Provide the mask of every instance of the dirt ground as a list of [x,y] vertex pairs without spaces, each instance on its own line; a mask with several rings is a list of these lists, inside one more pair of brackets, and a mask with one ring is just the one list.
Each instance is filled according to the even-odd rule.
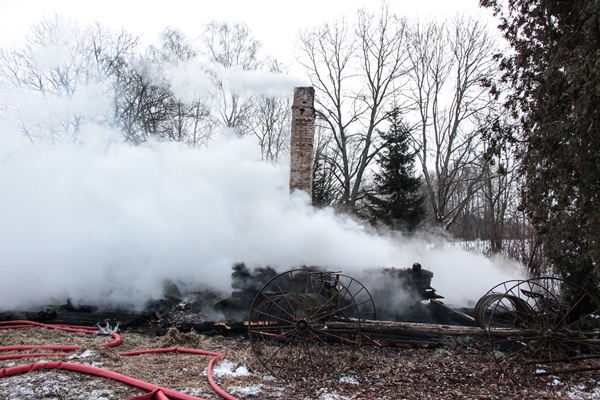
[[[193,348],[223,353],[223,359],[217,362],[213,375],[218,386],[239,399],[299,399],[303,400],[378,399],[384,400],[423,399],[600,399],[600,386],[597,375],[571,377],[566,380],[517,376],[501,370],[486,356],[481,343],[474,339],[448,340],[438,349],[414,349],[368,346],[363,346],[355,356],[355,361],[340,377],[328,380],[307,378],[298,383],[278,380],[264,371],[251,350],[250,342],[244,335],[230,336],[207,336],[193,332],[182,334],[173,329],[163,336],[129,332],[121,332],[123,343],[117,348],[99,348],[99,344],[110,341],[110,337],[66,332],[41,328],[0,330],[0,346],[35,344],[70,345],[84,346],[79,351],[59,356],[0,360],[0,377],[3,368],[43,361],[65,361],[90,365],[116,372],[205,399],[220,399],[207,382],[206,369],[211,357],[178,353],[158,354],[125,357],[117,354],[126,351],[170,347]],[[143,394],[142,391],[111,380],[68,371],[46,370],[0,378],[0,399],[18,400],[55,399],[67,400],[76,399],[121,399]],[[0,355],[9,355],[16,352],[4,351]],[[37,353],[43,350],[29,351]]]

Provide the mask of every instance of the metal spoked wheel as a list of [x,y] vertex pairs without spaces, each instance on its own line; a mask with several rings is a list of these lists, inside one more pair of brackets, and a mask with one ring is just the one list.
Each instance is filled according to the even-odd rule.
[[502,295],[491,293],[486,308],[492,310],[485,318],[484,325],[488,333],[491,355],[510,378],[538,377],[543,380],[566,379],[568,374],[596,374],[600,369],[600,304],[589,293],[579,286],[558,278],[545,277],[518,281]]
[[[257,295],[251,307],[248,320],[250,341],[254,352],[259,360],[268,371],[277,377],[292,380],[310,377],[324,378],[338,375],[351,361],[361,341],[360,320],[366,318],[375,319],[374,303],[368,291],[357,281],[345,275],[308,269],[296,269],[280,274],[267,283]],[[329,328],[327,322],[351,322],[347,328]]]
[[474,308],[474,316],[476,325],[484,329],[489,320],[491,314],[498,300],[514,286],[524,280],[508,280],[497,285],[492,288],[484,295],[479,299]]

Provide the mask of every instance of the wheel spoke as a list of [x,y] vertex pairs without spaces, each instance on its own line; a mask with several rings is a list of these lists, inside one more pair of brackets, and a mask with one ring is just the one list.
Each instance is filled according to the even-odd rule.
[[[260,314],[260,315],[279,320],[280,321],[292,324],[294,324],[293,320],[286,319],[277,315],[279,314],[275,315],[273,313],[269,313],[265,311],[263,311],[259,309],[252,310],[253,315],[254,314]],[[266,321],[267,322],[272,322],[270,321]],[[262,322],[266,322],[264,321],[262,321]]]
[[[335,334],[330,332],[326,330],[320,330],[318,332],[324,335],[332,338],[337,339],[337,342],[342,343],[356,343],[356,341],[353,341],[338,334]],[[353,335],[356,335],[356,332],[352,331],[347,331]],[[321,339],[320,336],[319,339]]]
[[318,319],[325,319],[332,316],[337,315],[341,313],[346,310],[356,310],[356,305],[355,303],[351,303],[341,308],[335,308],[331,311],[324,315],[318,317],[321,317]]
[[[286,346],[294,339],[294,336],[293,335],[289,335],[291,336],[283,343],[279,345],[276,351],[267,359],[264,361],[268,364],[270,364],[274,357],[278,355],[278,353],[287,348]],[[294,344],[292,341],[292,346],[293,348]]]
[[290,310],[294,310],[294,308],[290,302],[289,302],[288,298],[285,294],[285,291],[281,288],[280,284],[276,281],[274,283],[281,294],[282,296],[285,300],[290,308]]
[[267,301],[285,314],[290,317],[289,321],[284,319],[278,315],[269,314],[269,316],[272,316],[285,321],[288,322],[293,322],[295,318],[295,315],[294,315],[290,312],[286,310],[280,305],[271,298],[269,297],[265,299]]

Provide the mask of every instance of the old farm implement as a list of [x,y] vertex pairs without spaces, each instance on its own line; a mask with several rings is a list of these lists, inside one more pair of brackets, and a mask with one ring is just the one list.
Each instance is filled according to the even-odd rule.
[[369,290],[358,281],[344,274],[310,269],[295,269],[275,276],[263,286],[254,299],[248,317],[249,336],[254,353],[266,369],[276,376],[287,379],[296,379],[312,376],[324,377],[337,374],[348,366],[356,356],[356,349],[363,344],[379,344],[377,336],[388,332],[431,335],[465,335],[483,337],[486,342],[486,352],[511,374],[529,374],[535,376],[558,376],[570,373],[593,373],[600,370],[600,304],[588,292],[576,285],[557,278],[539,278],[505,282],[493,288],[480,299],[474,310],[474,326],[458,326],[424,323],[377,321],[375,304]]

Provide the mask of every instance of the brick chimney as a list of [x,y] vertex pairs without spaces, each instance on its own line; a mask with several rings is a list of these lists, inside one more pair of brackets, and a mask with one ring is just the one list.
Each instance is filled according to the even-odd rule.
[[313,146],[315,129],[314,124],[315,115],[314,108],[314,87],[298,87],[294,89],[294,96],[292,108],[291,143],[290,144],[290,192],[297,190],[303,190],[312,198],[313,153]]

